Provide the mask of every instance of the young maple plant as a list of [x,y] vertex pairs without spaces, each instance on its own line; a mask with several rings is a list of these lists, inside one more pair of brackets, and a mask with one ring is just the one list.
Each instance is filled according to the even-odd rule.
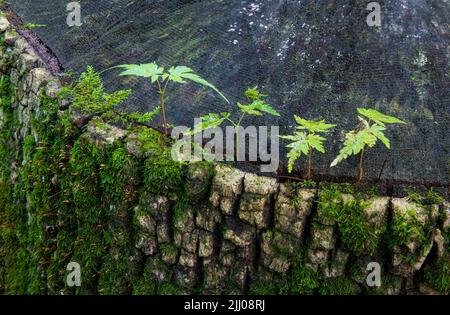
[[249,103],[249,104],[244,105],[238,102],[237,105],[240,111],[238,115],[239,119],[231,119],[232,113],[227,112],[223,112],[219,114],[213,113],[200,117],[201,123],[194,126],[193,130],[186,133],[188,135],[197,134],[207,129],[219,127],[223,122],[227,121],[231,123],[235,129],[236,147],[236,155],[238,155],[238,150],[239,128],[243,120],[247,116],[261,116],[265,114],[269,114],[273,116],[280,116],[280,114],[271,106],[265,101],[266,95],[261,93],[257,86],[249,89],[243,94]]
[[358,181],[361,181],[363,177],[363,161],[366,150],[375,146],[379,139],[389,150],[390,148],[390,140],[385,136],[384,132],[386,129],[386,124],[404,124],[406,123],[397,118],[381,113],[377,110],[371,109],[358,108],[357,110],[360,115],[358,118],[360,122],[356,129],[348,132],[346,135],[346,139],[343,146],[338,155],[332,163],[331,167],[335,166],[352,155],[360,155],[358,170]]
[[303,154],[308,158],[308,165],[306,178],[311,180],[312,174],[312,158],[313,150],[317,150],[321,153],[325,153],[324,142],[327,139],[317,134],[322,133],[327,133],[332,128],[337,125],[327,124],[324,120],[318,121],[307,120],[297,116],[294,116],[298,125],[294,134],[286,136],[280,136],[280,138],[293,141],[286,146],[291,149],[287,156],[289,160],[288,169],[290,174],[296,161]]
[[229,103],[228,99],[212,84],[202,78],[193,72],[193,70],[185,66],[172,67],[165,71],[164,67],[160,67],[155,63],[150,63],[146,64],[125,64],[113,67],[114,68],[121,68],[126,70],[119,74],[122,76],[135,76],[149,78],[151,83],[157,85],[161,100],[161,105],[160,105],[163,118],[164,132],[168,136],[168,129],[167,125],[165,100],[167,88],[170,82],[183,84],[191,81],[206,87],[210,88],[216,92],[228,103]]

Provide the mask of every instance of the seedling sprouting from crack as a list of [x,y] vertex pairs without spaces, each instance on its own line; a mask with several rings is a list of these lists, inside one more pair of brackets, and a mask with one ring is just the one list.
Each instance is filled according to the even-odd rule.
[[200,117],[202,122],[194,126],[194,128],[185,134],[190,135],[196,134],[208,129],[220,126],[223,122],[227,121],[231,123],[235,129],[235,136],[236,140],[235,144],[236,148],[236,156],[238,156],[239,126],[240,128],[242,122],[247,115],[252,116],[261,116],[265,114],[269,114],[273,116],[280,116],[280,114],[264,100],[267,96],[259,91],[257,86],[249,89],[243,94],[249,103],[249,104],[244,105],[238,102],[237,105],[240,111],[238,114],[239,119],[231,119],[232,113],[228,112],[223,112],[219,114],[213,113]]
[[360,155],[358,170],[358,181],[361,181],[363,177],[363,161],[366,150],[375,146],[378,140],[382,141],[382,143],[390,150],[390,140],[385,136],[384,132],[386,129],[385,124],[393,124],[395,123],[404,124],[406,123],[394,117],[381,113],[377,110],[371,109],[358,108],[358,113],[362,116],[357,116],[360,122],[356,129],[348,132],[346,135],[346,139],[343,147],[340,151],[339,154],[332,163],[331,167],[335,166],[352,155]]
[[311,180],[312,174],[312,158],[313,150],[317,150],[321,153],[325,153],[324,142],[327,139],[317,134],[320,133],[327,133],[332,128],[337,125],[328,124],[323,121],[317,121],[307,120],[297,116],[294,116],[297,123],[296,130],[293,135],[284,136],[280,136],[280,138],[293,141],[286,147],[291,149],[287,156],[289,159],[288,170],[291,174],[295,161],[303,154],[308,157],[308,165],[306,178]]
[[154,63],[142,64],[123,64],[112,68],[121,68],[126,69],[119,75],[124,76],[135,76],[149,78],[152,84],[156,84],[161,98],[161,109],[163,118],[164,130],[165,135],[168,135],[168,129],[166,115],[166,109],[165,105],[167,88],[170,82],[183,84],[187,81],[191,81],[210,88],[219,94],[225,101],[229,103],[228,99],[212,84],[202,78],[193,72],[193,70],[185,66],[171,67],[168,71]]

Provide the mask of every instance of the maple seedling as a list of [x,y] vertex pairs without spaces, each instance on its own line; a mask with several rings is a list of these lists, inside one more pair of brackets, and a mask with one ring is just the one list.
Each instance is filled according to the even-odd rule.
[[273,116],[280,116],[280,114],[271,106],[265,101],[266,95],[261,93],[256,85],[256,87],[245,90],[244,95],[249,104],[244,105],[238,102],[237,103],[239,110],[238,119],[231,119],[232,113],[228,112],[223,112],[219,114],[213,113],[200,117],[201,122],[195,125],[194,128],[186,133],[188,135],[196,134],[208,129],[220,126],[223,122],[227,121],[231,123],[235,129],[236,149],[236,156],[238,156],[239,127],[246,116],[261,116],[265,114],[269,114]]
[[352,155],[360,155],[358,167],[358,175],[357,180],[360,181],[363,179],[363,161],[366,150],[375,146],[379,139],[389,150],[390,148],[390,140],[385,136],[384,132],[386,129],[386,124],[404,124],[406,123],[397,118],[381,113],[374,109],[370,109],[358,108],[357,110],[360,115],[358,118],[360,122],[356,129],[352,130],[347,133],[345,142],[338,155],[332,163],[331,167],[335,166]]
[[163,118],[164,130],[165,135],[168,135],[168,129],[167,125],[165,101],[167,89],[170,82],[183,84],[191,81],[210,88],[219,94],[225,101],[229,103],[228,99],[212,84],[202,78],[193,72],[193,70],[185,66],[170,67],[166,72],[164,68],[159,66],[153,62],[154,63],[142,64],[125,64],[116,66],[112,68],[121,68],[126,70],[119,74],[122,76],[135,76],[149,78],[152,84],[156,84],[161,98],[161,110]]
[[295,119],[298,125],[293,135],[284,136],[280,136],[280,138],[293,141],[286,146],[291,149],[287,156],[289,160],[288,167],[289,174],[292,172],[295,162],[303,154],[308,158],[308,165],[306,178],[311,180],[312,174],[312,158],[313,150],[317,150],[321,153],[325,153],[324,142],[327,139],[317,134],[326,133],[332,128],[337,125],[327,124],[324,120],[318,121],[307,120],[295,115]]

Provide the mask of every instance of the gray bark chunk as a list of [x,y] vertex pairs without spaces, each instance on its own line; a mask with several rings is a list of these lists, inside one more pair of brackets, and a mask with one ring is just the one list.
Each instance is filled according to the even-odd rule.
[[305,228],[307,216],[311,213],[316,190],[304,189],[295,190],[290,186],[286,184],[280,184],[280,190],[275,203],[275,212],[274,216],[275,222],[275,228],[280,231],[293,235],[294,237],[301,238]]

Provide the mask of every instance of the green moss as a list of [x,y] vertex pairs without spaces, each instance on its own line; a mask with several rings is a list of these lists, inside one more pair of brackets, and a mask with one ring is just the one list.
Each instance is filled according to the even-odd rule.
[[80,132],[71,124],[69,114],[65,112],[62,114],[57,114],[56,124],[49,131],[54,133],[51,146],[49,152],[49,161],[52,172],[52,181],[54,193],[52,195],[52,207],[54,212],[53,219],[57,219],[57,223],[53,222],[56,233],[51,239],[54,248],[48,260],[47,277],[48,294],[66,294],[73,293],[73,289],[65,286],[66,267],[73,255],[73,246],[77,231],[76,224],[76,218],[73,206],[73,199],[71,187],[72,178],[71,171],[69,164],[70,158],[70,151],[73,144],[73,139],[77,137]]
[[144,175],[144,182],[147,189],[156,194],[172,194],[177,192],[182,187],[183,179],[183,169],[182,165],[172,160],[169,154],[163,154],[163,155],[147,159],[145,162]]
[[402,286],[403,279],[401,277],[388,274],[384,274],[381,279],[381,286],[379,287],[367,287],[367,292],[365,292],[369,295],[396,295],[400,293]]
[[446,258],[442,260],[436,264],[433,264],[425,268],[425,281],[434,289],[443,294],[450,294],[450,258],[448,254]]
[[180,288],[173,283],[171,282],[163,282],[159,287],[157,293],[161,295],[181,295],[181,292]]
[[258,281],[253,282],[250,288],[250,295],[277,295],[280,290],[280,286],[272,281],[265,280],[267,281],[261,280],[260,280]]
[[317,187],[317,183],[315,181],[311,180],[304,180],[300,182],[299,181],[298,186],[301,188],[315,188]]
[[132,223],[132,216],[128,211],[137,201],[136,188],[140,183],[140,169],[137,161],[127,153],[125,149],[119,144],[114,145],[98,146],[91,144],[87,138],[81,137],[75,144],[72,150],[70,164],[73,178],[72,183],[73,200],[78,227],[77,236],[74,247],[74,256],[73,260],[79,262],[83,267],[83,285],[78,293],[94,293],[98,291],[102,294],[124,294],[131,291],[130,267],[128,259],[132,245],[130,234],[130,230]]
[[131,90],[121,90],[110,94],[106,92],[99,74],[95,72],[93,68],[89,66],[86,71],[82,73],[79,79],[70,87],[64,87],[61,91],[61,97],[71,100],[72,107],[90,114],[96,115],[101,114],[111,109],[125,100],[131,94]]
[[1,75],[0,80],[0,108],[1,112],[0,145],[0,257],[0,291],[4,291],[9,294],[23,294],[27,293],[28,270],[29,256],[27,252],[27,219],[25,204],[25,193],[26,181],[24,182],[24,175],[21,170],[19,162],[21,153],[17,149],[20,145],[13,136],[20,126],[18,119],[18,111],[13,107],[14,87],[7,75]]
[[[0,36],[0,49],[3,51],[6,46],[6,44],[5,40],[3,36]],[[0,16],[2,16],[2,14],[0,11]]]
[[180,227],[184,225],[185,221],[187,218],[187,211],[191,210],[192,209],[188,199],[185,194],[182,193],[177,200],[173,208],[172,220],[172,224],[174,233],[180,232]]
[[269,244],[270,249],[272,250],[274,254],[280,258],[285,258],[290,256],[292,250],[290,241],[286,241],[286,239],[291,237],[287,235],[276,231],[270,230],[263,234]]
[[297,257],[293,258],[291,270],[283,285],[280,290],[280,294],[307,295],[315,294],[320,286],[321,280],[319,274],[315,271],[307,264],[304,253],[300,252]]
[[72,150],[69,165],[72,177],[71,186],[73,201],[74,212],[77,223],[77,237],[74,243],[74,251],[72,260],[80,264],[83,269],[83,285],[78,291],[78,293],[87,294],[93,294],[97,291],[98,274],[106,253],[106,242],[103,235],[107,232],[107,226],[109,211],[102,206],[99,172],[100,166],[105,160],[106,151],[89,143],[88,139],[82,137],[76,141]]
[[282,283],[280,278],[276,277],[274,273],[267,269],[261,266],[259,266],[257,270],[253,273],[250,279],[249,294],[252,295],[275,295],[280,293]]
[[173,160],[171,154],[171,149],[169,140],[160,133],[150,128],[144,127],[136,127],[133,131],[137,138],[138,149],[140,153],[148,157],[145,162],[144,169],[143,168],[145,188],[148,192],[159,195],[166,194],[166,195],[178,192],[183,183],[184,170],[183,165]]
[[171,244],[161,244],[159,247],[162,255],[165,256],[172,256],[177,255],[178,251],[177,247],[175,245]]
[[[389,237],[389,247],[399,250],[403,260],[412,264],[416,262],[423,254],[427,250],[427,246],[431,246],[429,242],[433,232],[436,227],[434,223],[423,224],[418,218],[415,209],[411,209],[407,208],[405,213],[398,213],[394,216]],[[412,254],[408,248],[408,245],[413,241],[421,246]],[[426,207],[429,216],[431,210]]]
[[28,248],[30,255],[28,294],[44,294],[48,292],[48,288],[53,288],[47,284],[54,276],[51,271],[53,253],[56,249],[55,243],[58,221],[58,210],[61,206],[61,199],[62,193],[60,185],[62,160],[66,157],[62,153],[66,148],[66,143],[59,127],[58,112],[58,104],[56,100],[51,100],[41,93],[40,97],[41,101],[39,109],[32,119],[32,128],[36,134],[37,140],[32,136],[27,136],[24,141],[23,148],[25,161],[29,160],[29,163],[25,164],[22,170],[24,178],[24,183],[28,183],[26,190],[29,227],[28,232]]
[[336,278],[331,278],[323,281],[319,289],[319,293],[322,295],[355,295],[360,292],[359,288],[353,281],[346,277],[338,277]]
[[425,242],[427,238],[427,234],[423,226],[418,219],[416,213],[413,209],[406,209],[406,214],[398,213],[395,217],[393,221],[392,228],[392,232],[391,245],[406,246],[408,242],[412,239],[416,240],[417,242],[421,244]]
[[306,251],[304,248],[296,257],[292,258],[291,264],[291,268],[287,274],[283,275],[278,279],[275,273],[260,268],[250,283],[250,294],[255,295],[312,295],[316,294],[327,295],[355,295],[361,292],[360,288],[354,281],[349,278],[344,276],[335,278],[325,279],[320,271],[314,270],[308,263],[306,257]]
[[104,237],[108,251],[104,261],[100,272],[99,285],[99,293],[104,294],[126,294],[131,292],[131,277],[130,270],[133,268],[128,258],[131,254],[131,249],[133,245],[131,237],[132,217],[128,210],[133,207],[137,202],[137,188],[140,183],[140,166],[134,157],[130,156],[126,150],[122,145],[118,144],[118,147],[109,151],[105,163],[100,165],[100,183],[102,190],[102,206],[110,210],[108,221],[108,229],[104,232]]
[[[414,209],[406,209],[406,213],[398,213],[394,218],[391,228],[391,236],[389,240],[390,248],[397,247],[401,250],[407,247],[408,244],[412,239],[423,247],[426,244],[432,230],[431,226],[422,224],[418,219]],[[412,263],[416,261],[418,256],[421,255],[421,250],[417,250],[415,255],[412,255],[408,252],[403,255],[404,260]]]
[[[136,295],[180,295],[181,291],[180,287],[176,284],[173,278],[173,274],[165,264],[158,258],[149,258],[145,267],[143,273],[142,277],[139,277],[134,284],[133,289],[133,294]],[[158,272],[166,275],[164,280],[156,279],[155,273]]]
[[422,202],[422,197],[419,193],[412,189],[407,191],[408,195],[408,199],[413,202],[419,204],[423,203]]
[[438,193],[433,190],[433,188],[431,188],[427,190],[426,189],[425,193],[421,194],[415,190],[411,189],[407,190],[408,198],[411,201],[420,205],[426,206],[429,205],[441,205],[445,200],[445,198]]
[[450,294],[450,228],[448,227],[443,231],[445,253],[443,257],[429,264],[425,267],[424,274],[425,281],[434,289],[443,294]]
[[153,295],[157,293],[157,286],[158,286],[157,282],[154,278],[153,274],[152,265],[148,264],[147,264],[145,268],[141,277],[137,279],[133,286],[133,295]]
[[338,231],[341,237],[341,241],[345,248],[353,252],[357,255],[366,254],[374,254],[377,248],[379,237],[385,231],[378,231],[371,225],[367,221],[365,213],[365,209],[368,205],[358,193],[351,199],[343,200],[342,194],[354,191],[347,186],[342,186],[337,184],[333,184],[319,192],[319,203],[320,212],[331,220],[336,222],[338,227]]

